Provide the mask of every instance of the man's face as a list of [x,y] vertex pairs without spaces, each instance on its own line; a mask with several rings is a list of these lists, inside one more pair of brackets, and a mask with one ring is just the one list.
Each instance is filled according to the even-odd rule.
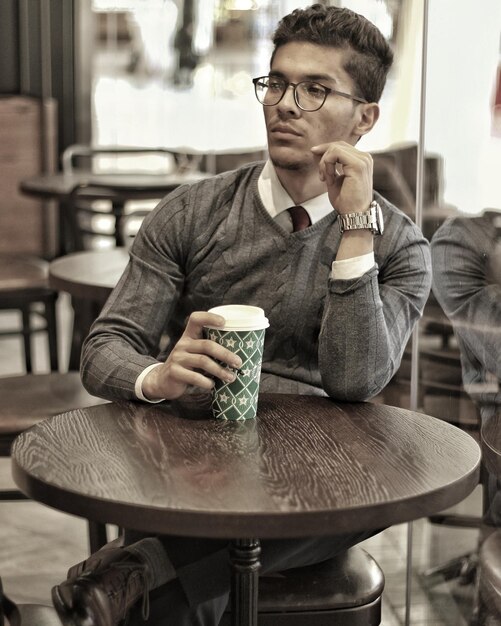
[[[263,106],[267,132],[269,156],[275,167],[287,169],[307,171],[317,167],[318,159],[310,152],[310,148],[315,145],[342,140],[354,145],[359,137],[353,132],[359,117],[357,113],[357,103],[352,100],[330,93],[320,110],[309,112],[301,110],[295,103],[293,89],[289,86],[281,101],[276,106]],[[350,94],[355,94],[353,81],[343,68],[343,63],[348,52],[337,48],[327,47],[305,42],[292,42],[278,47],[269,72],[295,84],[305,80],[313,80],[325,86]]]

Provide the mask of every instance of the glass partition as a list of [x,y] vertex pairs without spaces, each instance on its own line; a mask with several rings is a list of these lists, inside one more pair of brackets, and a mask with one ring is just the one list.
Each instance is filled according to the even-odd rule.
[[[419,404],[423,411],[460,426],[479,441],[481,423],[499,409],[501,402],[499,383],[501,379],[501,254],[501,183],[500,82],[501,4],[496,0],[489,0],[473,5],[452,0],[429,0],[428,9],[424,153],[436,163],[424,171],[424,190],[437,189],[432,202],[423,206],[423,227],[432,244],[434,290],[422,321],[419,345]],[[438,525],[422,530],[429,535],[429,571],[420,580],[440,616],[451,624],[468,623],[474,598],[472,582],[477,574],[478,545],[491,530],[485,524],[500,521],[499,490],[485,475],[478,489],[448,517],[437,516]],[[483,518],[480,533],[472,524]]]

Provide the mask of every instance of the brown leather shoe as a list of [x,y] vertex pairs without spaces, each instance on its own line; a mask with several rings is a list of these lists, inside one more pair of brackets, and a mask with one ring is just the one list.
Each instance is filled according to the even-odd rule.
[[[87,559],[76,564],[70,567],[67,573],[67,579],[76,578],[85,571],[93,571],[103,566],[117,558],[118,550],[123,550],[124,546],[122,537],[118,537],[117,539],[107,543],[97,551],[90,555]],[[132,558],[135,558],[131,555]]]
[[146,565],[140,561],[132,554],[121,548],[108,548],[106,546],[83,562],[70,569],[68,579],[52,589],[52,602],[64,626],[115,626],[124,619],[132,606],[142,598],[144,619],[148,618],[148,589]]

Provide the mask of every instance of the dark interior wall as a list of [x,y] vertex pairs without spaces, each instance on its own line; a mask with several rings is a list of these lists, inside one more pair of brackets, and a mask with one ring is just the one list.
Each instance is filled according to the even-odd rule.
[[13,93],[19,93],[20,87],[19,64],[19,24],[18,17],[17,0],[3,0],[0,4],[0,94]]
[[52,97],[57,101],[58,113],[58,150],[60,154],[66,146],[76,142],[75,115],[74,42],[74,0],[1,0],[0,5],[0,95],[24,95],[42,98]]

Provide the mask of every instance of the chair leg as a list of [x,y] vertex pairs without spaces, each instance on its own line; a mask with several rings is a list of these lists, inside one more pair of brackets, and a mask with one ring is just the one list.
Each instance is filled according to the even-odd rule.
[[47,324],[47,331],[49,350],[50,365],[51,371],[56,372],[59,370],[58,363],[58,351],[57,330],[56,307],[57,296],[55,295],[49,298],[45,303],[45,313]]
[[25,361],[25,366],[27,374],[32,373],[31,346],[31,336],[30,313],[29,304],[26,305],[21,308],[22,316],[22,330],[24,347]]
[[106,525],[89,520],[88,521],[89,549],[91,554],[95,552],[105,545],[108,542]]

